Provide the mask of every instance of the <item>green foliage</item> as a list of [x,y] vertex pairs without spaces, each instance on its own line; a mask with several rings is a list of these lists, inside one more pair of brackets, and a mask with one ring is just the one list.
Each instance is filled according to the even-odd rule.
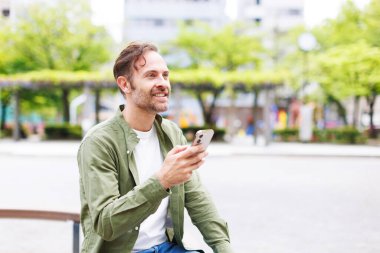
[[298,128],[286,128],[282,129],[277,129],[273,130],[273,134],[281,141],[287,142],[290,141],[296,141],[298,140],[298,136],[299,132]]
[[40,85],[55,87],[58,87],[63,85],[76,85],[86,83],[90,83],[94,85],[104,83],[114,82],[113,76],[111,72],[103,72],[95,71],[97,72],[87,71],[74,71],[52,70],[41,70],[39,71],[32,71],[25,73],[20,73],[9,75],[0,75],[0,86],[2,82],[3,83],[10,82],[15,86],[25,84],[23,83],[28,83],[32,84],[36,87]]
[[81,126],[77,125],[61,124],[56,124],[52,125],[47,125],[45,128],[45,138],[49,140],[63,139],[68,140],[74,139],[79,140],[82,138],[82,131]]
[[1,28],[0,42],[2,46],[0,48],[0,56],[7,55],[6,59],[0,60],[0,73],[8,73],[23,72],[33,70],[47,69],[62,70],[89,70],[105,62],[109,59],[109,54],[108,49],[111,44],[111,39],[106,33],[104,28],[95,26],[91,24],[90,15],[90,9],[85,1],[69,1],[67,2],[61,2],[56,5],[48,5],[41,6],[41,4],[30,5],[14,24],[10,22]]
[[11,73],[13,69],[12,70],[13,67],[11,63],[14,62],[14,47],[11,40],[9,39],[11,32],[12,34],[11,28],[5,21],[0,19],[0,74],[3,73]]
[[[210,126],[189,126],[191,127],[182,128],[182,130],[186,138],[189,142],[193,141],[195,134],[198,130],[201,130],[210,128]],[[212,141],[223,141],[224,139],[224,135],[226,134],[226,130],[222,128],[213,128],[214,132],[214,137],[213,135]]]
[[[348,144],[362,144],[366,142],[366,136],[360,132],[356,129],[351,127],[342,127],[344,128],[324,129],[313,129],[313,134],[311,142],[327,143]],[[273,134],[277,137],[274,138],[280,141],[299,141],[299,132],[298,128],[286,128],[284,129],[273,130]]]
[[380,47],[380,28],[379,30],[380,24],[380,1],[376,0],[372,0],[366,8],[365,7],[363,21],[365,25],[366,28],[364,33],[364,37],[367,39],[368,43],[376,47]]
[[305,81],[309,82],[313,80],[305,80],[311,77],[310,76],[309,70],[315,58],[315,51],[311,51],[306,53],[299,49],[298,40],[302,33],[309,32],[304,26],[297,26],[290,30],[287,34],[282,36],[278,38],[281,45],[282,51],[278,57],[278,62],[276,68],[287,72],[287,84],[293,89],[297,92],[302,86]]
[[173,71],[170,75],[170,79],[173,84],[177,83],[200,86],[206,84],[211,84],[216,88],[226,84],[230,85],[241,84],[245,86],[247,90],[251,89],[252,87],[257,86],[269,84],[276,85],[280,85],[285,83],[289,77],[289,73],[282,71],[260,71],[262,72],[254,71],[238,71],[240,70],[232,71],[219,71],[215,69],[186,69],[182,70],[177,70]]
[[322,87],[328,94],[332,94],[335,98],[343,99],[352,96],[366,96],[371,94],[374,92],[380,92],[380,70],[378,66],[380,66],[380,48],[372,47],[365,42],[361,41],[354,44],[343,45],[334,47],[319,55],[317,62],[315,73],[315,80],[318,80]]
[[8,128],[4,128],[6,129],[0,129],[0,138],[7,138],[12,137],[12,129]]
[[334,129],[318,130],[314,129],[313,134],[315,143],[316,142],[330,142],[344,144],[358,144],[365,143],[366,139],[364,135],[360,133],[357,129],[350,127],[346,127],[342,128]]
[[260,70],[262,62],[261,55],[264,51],[261,40],[257,37],[250,35],[250,31],[254,28],[246,25],[238,24],[233,24],[225,26],[220,29],[215,29],[204,23],[196,23],[193,25],[182,25],[178,36],[173,43],[174,50],[180,51],[184,51],[190,59],[190,68],[209,67],[217,68],[223,70],[234,70],[240,67],[244,67],[252,69]]
[[39,115],[43,121],[54,120],[58,120],[57,115],[58,117],[57,111],[62,113],[62,106],[60,102],[61,100],[61,94],[59,90],[55,89],[20,89],[20,104],[21,112],[23,112],[23,116],[27,117],[37,111]]
[[281,85],[285,83],[290,79],[290,75],[287,71],[277,71],[231,71],[227,73],[225,79],[226,83],[234,85],[239,84],[243,84],[248,91],[257,86],[274,85]]
[[218,87],[225,83],[225,76],[224,72],[219,71],[215,69],[181,69],[183,70],[177,69],[179,70],[175,70],[170,73],[170,80],[172,84],[178,83],[195,85],[210,84],[216,87]]
[[363,39],[365,34],[364,19],[363,13],[351,0],[347,0],[342,7],[337,18],[328,20],[321,26],[314,28],[313,32],[316,36],[322,50],[324,50],[336,46],[344,44],[351,44]]

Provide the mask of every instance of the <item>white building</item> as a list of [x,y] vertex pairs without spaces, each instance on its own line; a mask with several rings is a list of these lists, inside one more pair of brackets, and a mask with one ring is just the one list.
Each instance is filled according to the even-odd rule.
[[203,21],[213,26],[224,24],[228,20],[224,10],[225,6],[225,0],[124,0],[124,16],[123,37],[123,41],[144,40],[150,41],[156,43],[167,41],[175,38],[178,32],[179,25],[183,22],[189,24],[195,21]]
[[261,29],[265,31],[274,29],[284,32],[295,26],[304,23],[304,0],[204,0],[124,0],[124,15],[123,36],[123,41],[142,40],[146,40],[158,43],[167,41],[174,38],[178,32],[178,27],[181,22],[189,24],[195,21],[203,21],[213,26],[220,26],[230,21],[226,13],[230,16],[235,16],[240,21],[257,23]]
[[11,12],[10,11],[10,0],[0,0],[0,17],[4,17],[7,18],[9,17]]
[[295,26],[304,24],[304,10],[305,0],[237,0],[237,16],[238,20],[255,22],[264,30],[271,30],[275,29],[279,31],[284,32]]

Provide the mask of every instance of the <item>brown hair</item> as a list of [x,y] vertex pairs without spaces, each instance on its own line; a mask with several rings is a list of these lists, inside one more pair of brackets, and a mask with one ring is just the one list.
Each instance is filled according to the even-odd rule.
[[[157,48],[154,44],[147,42],[131,42],[119,55],[116,60],[113,68],[113,72],[115,80],[120,76],[126,76],[128,82],[132,83],[133,73],[133,69],[138,70],[138,68],[136,65],[136,61],[141,57],[142,57],[145,52],[149,51],[153,51],[158,52]],[[119,88],[122,94],[125,95],[123,91]]]

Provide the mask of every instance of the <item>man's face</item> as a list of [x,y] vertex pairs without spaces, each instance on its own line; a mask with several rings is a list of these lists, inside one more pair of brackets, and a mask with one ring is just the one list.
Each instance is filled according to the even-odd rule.
[[168,110],[168,100],[170,92],[169,71],[165,62],[161,56],[157,52],[151,51],[147,51],[136,63],[138,70],[133,70],[133,76],[131,86],[130,98],[134,105],[139,108],[155,114],[161,112]]

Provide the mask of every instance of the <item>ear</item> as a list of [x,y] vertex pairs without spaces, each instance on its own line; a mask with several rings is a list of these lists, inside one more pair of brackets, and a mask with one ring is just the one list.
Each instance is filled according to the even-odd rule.
[[119,76],[116,80],[117,84],[122,91],[126,94],[131,92],[131,86],[126,77],[122,76]]

